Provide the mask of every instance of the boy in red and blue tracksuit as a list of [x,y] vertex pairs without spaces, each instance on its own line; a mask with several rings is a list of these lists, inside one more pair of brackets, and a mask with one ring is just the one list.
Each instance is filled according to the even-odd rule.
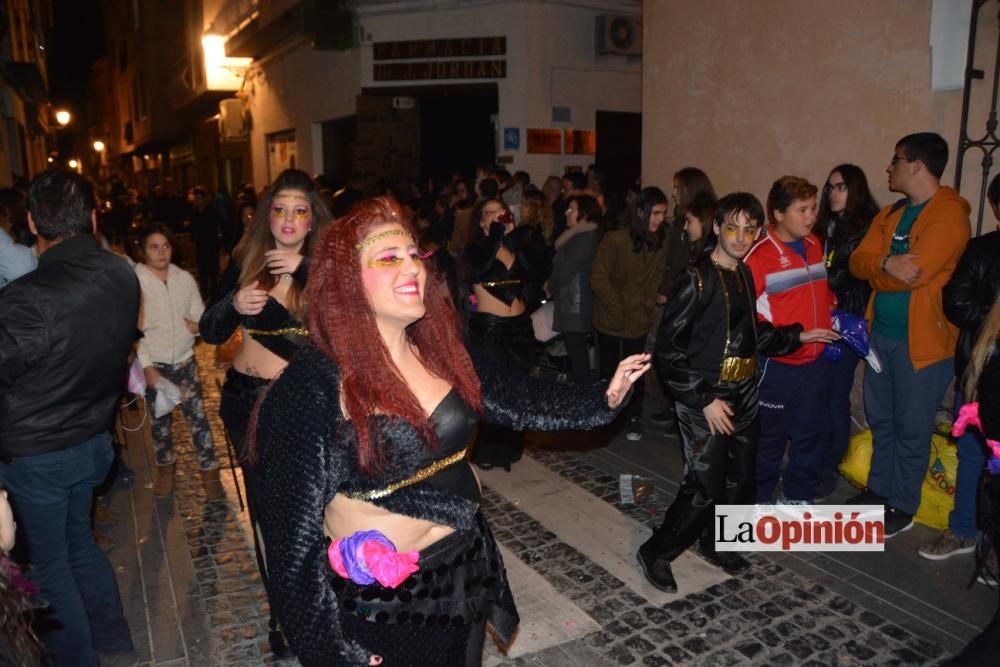
[[[771,503],[780,477],[783,486],[776,502],[812,502],[820,478],[825,437],[828,426],[828,399],[827,362],[823,356],[826,343],[808,343],[789,355],[761,360],[762,373],[759,386],[760,433],[756,469],[758,503]],[[831,328],[831,310],[836,300],[828,285],[821,241],[811,233],[816,220],[816,187],[804,179],[785,175],[773,184],[767,200],[767,213],[771,224],[766,233],[748,254],[745,262],[754,277],[758,317],[778,327],[799,323],[806,329]],[[788,464],[782,474],[781,465],[788,441]]]

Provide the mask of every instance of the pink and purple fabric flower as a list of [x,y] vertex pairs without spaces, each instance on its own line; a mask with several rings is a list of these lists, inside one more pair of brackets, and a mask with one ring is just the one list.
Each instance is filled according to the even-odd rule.
[[413,573],[419,570],[417,563],[419,559],[419,551],[398,552],[391,540],[378,530],[357,531],[346,538],[338,538],[329,545],[327,553],[331,567],[340,576],[361,585],[370,585],[376,581],[385,588],[396,588]]
[[[983,430],[979,415],[979,406],[978,402],[962,405],[952,428],[952,435],[958,437],[965,433],[969,427],[974,427],[983,434]],[[991,456],[987,465],[988,470],[992,475],[1000,474],[1000,441],[984,438],[991,451]]]

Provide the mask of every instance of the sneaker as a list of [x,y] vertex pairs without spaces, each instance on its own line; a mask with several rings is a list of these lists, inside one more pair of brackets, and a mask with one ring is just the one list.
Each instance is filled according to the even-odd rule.
[[856,505],[886,505],[887,499],[874,492],[870,488],[865,487],[862,492],[845,500],[845,504]]
[[812,504],[810,501],[804,500],[794,500],[786,497],[783,493],[780,493],[775,501],[775,505],[803,506],[808,506]]
[[673,423],[675,419],[674,411],[668,408],[660,412],[652,414],[649,419],[652,423],[663,426],[668,425]]
[[971,553],[975,550],[976,539],[965,539],[958,536],[949,529],[945,530],[932,540],[918,549],[919,556],[933,560],[942,560],[958,554]]
[[672,572],[670,561],[660,558],[653,557],[647,554],[640,548],[637,553],[637,559],[644,574],[647,579],[655,588],[668,593],[677,593],[677,584]]
[[636,416],[634,417],[630,417],[627,424],[626,433],[626,439],[629,441],[637,441],[641,440],[643,433],[641,417]]
[[982,584],[992,587],[997,585],[1000,580],[1000,569],[998,569],[998,563],[996,551],[991,548],[987,557],[981,567],[977,576],[977,581]]
[[885,514],[885,538],[889,538],[906,531],[914,526],[913,515],[901,511],[891,507],[887,507]]

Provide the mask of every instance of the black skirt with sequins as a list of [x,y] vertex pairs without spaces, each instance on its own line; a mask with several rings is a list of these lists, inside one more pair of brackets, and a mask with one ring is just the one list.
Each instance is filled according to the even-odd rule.
[[417,571],[394,589],[382,587],[378,582],[365,586],[341,577],[331,569],[329,573],[332,588],[338,600],[344,633],[384,658],[383,664],[417,664],[455,665],[478,664],[482,646],[484,627],[488,622],[503,650],[510,641],[517,627],[518,619],[499,549],[480,512],[473,529],[455,532],[421,551]]

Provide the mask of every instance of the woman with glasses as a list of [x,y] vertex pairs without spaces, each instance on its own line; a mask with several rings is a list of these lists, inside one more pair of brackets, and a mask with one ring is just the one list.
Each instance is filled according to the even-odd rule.
[[[824,241],[824,253],[829,286],[836,296],[838,310],[863,317],[871,291],[868,281],[855,279],[848,270],[849,258],[867,231],[872,220],[879,210],[879,206],[871,195],[866,177],[862,169],[852,164],[841,164],[831,171],[824,186],[816,225],[813,231]],[[817,499],[823,499],[832,492],[836,484],[838,466],[848,446],[851,432],[850,395],[859,358],[842,346],[841,360],[830,364],[830,423]]]
[[[536,349],[533,330],[529,315],[532,295],[539,293],[548,260],[548,252],[540,227],[535,225],[515,226],[513,215],[501,199],[486,199],[473,207],[472,220],[478,222],[476,239],[466,245],[464,253],[465,276],[471,290],[469,301],[472,312],[468,330],[470,348],[512,374],[528,374],[533,366]],[[471,460],[484,469],[502,467],[509,472],[512,463],[520,459],[523,447],[523,434],[503,427],[485,424],[480,429]]]

